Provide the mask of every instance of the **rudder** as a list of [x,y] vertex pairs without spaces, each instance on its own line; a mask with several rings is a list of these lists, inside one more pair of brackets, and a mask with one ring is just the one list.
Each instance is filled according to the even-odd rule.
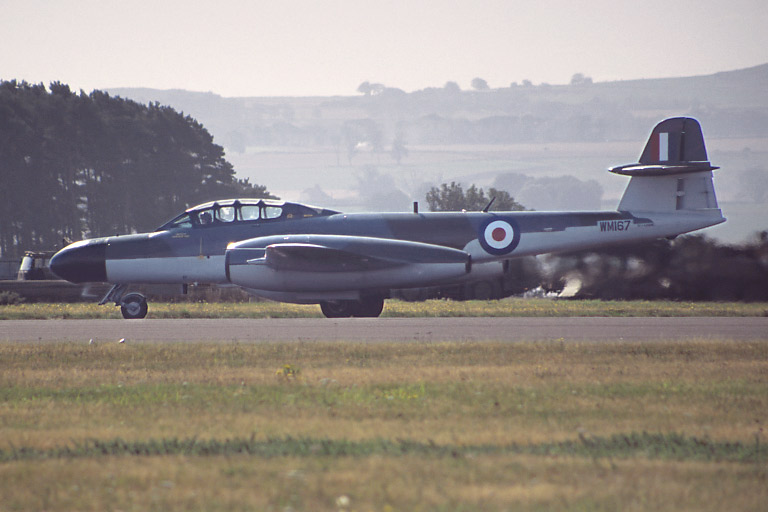
[[657,164],[691,162],[707,162],[708,158],[700,125],[696,119],[680,117],[667,119],[656,125],[639,160],[639,164]]

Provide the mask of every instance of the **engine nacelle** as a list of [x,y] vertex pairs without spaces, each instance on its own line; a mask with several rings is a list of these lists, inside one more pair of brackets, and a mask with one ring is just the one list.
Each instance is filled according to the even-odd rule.
[[227,278],[231,283],[245,288],[281,292],[307,292],[402,288],[426,286],[462,277],[471,271],[471,257],[464,251],[423,243],[366,237],[327,235],[288,235],[258,238],[231,244],[227,249],[225,261]]

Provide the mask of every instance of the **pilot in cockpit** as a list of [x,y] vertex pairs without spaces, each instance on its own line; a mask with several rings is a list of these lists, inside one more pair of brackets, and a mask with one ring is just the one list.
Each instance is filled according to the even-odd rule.
[[211,213],[206,211],[207,212],[202,212],[199,216],[199,218],[201,225],[206,225],[211,224],[212,220],[212,218]]

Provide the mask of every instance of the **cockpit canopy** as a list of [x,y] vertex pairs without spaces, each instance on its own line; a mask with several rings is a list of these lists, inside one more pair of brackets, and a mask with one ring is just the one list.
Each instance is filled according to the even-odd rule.
[[157,231],[181,228],[193,228],[248,222],[266,222],[278,220],[288,220],[333,215],[340,212],[297,203],[260,199],[228,199],[204,203],[188,209],[182,214],[159,227]]

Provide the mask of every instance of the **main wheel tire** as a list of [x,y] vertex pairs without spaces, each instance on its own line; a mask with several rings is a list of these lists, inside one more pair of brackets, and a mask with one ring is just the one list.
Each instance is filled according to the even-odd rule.
[[354,316],[361,317],[379,317],[383,309],[384,303],[384,298],[368,298],[360,301],[358,311]]
[[121,302],[121,310],[122,316],[126,319],[141,319],[146,317],[148,310],[148,306],[146,298],[142,295],[138,293],[131,293],[125,296]]
[[357,313],[360,307],[360,303],[358,301],[350,300],[340,300],[338,301],[326,301],[320,303],[321,310],[326,318],[347,318],[353,316],[357,316]]

